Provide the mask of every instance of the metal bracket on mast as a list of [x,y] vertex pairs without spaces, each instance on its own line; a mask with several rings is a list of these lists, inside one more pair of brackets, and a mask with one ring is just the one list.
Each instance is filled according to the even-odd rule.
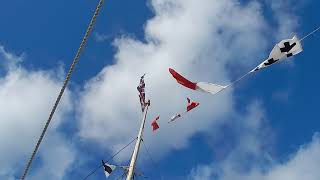
[[148,109],[150,105],[150,100],[147,101],[145,109],[143,116],[139,131],[137,139],[135,146],[130,163],[128,173],[126,180],[132,180],[134,176],[135,173],[134,172],[135,167],[137,158],[138,156],[139,151],[142,139],[144,128],[145,123],[148,110]]

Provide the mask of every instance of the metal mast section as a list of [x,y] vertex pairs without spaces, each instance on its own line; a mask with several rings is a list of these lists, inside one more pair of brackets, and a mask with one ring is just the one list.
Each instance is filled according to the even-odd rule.
[[148,110],[148,109],[150,105],[150,100],[147,101],[143,117],[140,128],[137,139],[135,146],[130,163],[128,171],[128,174],[126,180],[132,180],[134,175],[134,171],[136,163],[136,161],[138,157],[140,146],[142,139],[144,128],[145,123]]

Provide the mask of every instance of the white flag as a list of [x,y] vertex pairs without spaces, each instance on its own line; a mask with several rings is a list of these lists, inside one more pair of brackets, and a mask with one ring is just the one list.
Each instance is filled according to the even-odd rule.
[[181,114],[177,114],[171,117],[169,122],[168,123],[172,122],[181,117]]
[[281,41],[277,44],[275,45],[270,54],[268,58],[268,59],[261,63],[261,64],[251,71],[252,72],[257,71],[264,68],[269,66],[277,62],[285,59],[286,58],[290,57],[299,53],[303,51],[300,41],[297,37],[298,36],[295,36],[291,39],[286,39]]
[[105,163],[102,159],[103,168],[104,166],[104,171],[106,178],[108,178],[112,172],[113,171],[117,168],[116,167],[115,165],[111,165],[107,163]]

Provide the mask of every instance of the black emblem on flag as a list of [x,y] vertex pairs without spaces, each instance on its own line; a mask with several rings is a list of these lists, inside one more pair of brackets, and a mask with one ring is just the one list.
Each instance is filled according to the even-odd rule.
[[267,59],[269,60],[263,64],[266,66],[268,66],[278,61],[279,60],[275,60],[272,58],[271,59]]
[[296,44],[297,43],[293,43],[291,46],[289,42],[285,42],[284,45],[284,47],[279,49],[281,50],[280,51],[283,53],[289,53]]
[[105,164],[103,160],[102,159],[102,163],[104,167],[104,170],[110,174],[111,174],[113,170],[112,169],[112,168]]

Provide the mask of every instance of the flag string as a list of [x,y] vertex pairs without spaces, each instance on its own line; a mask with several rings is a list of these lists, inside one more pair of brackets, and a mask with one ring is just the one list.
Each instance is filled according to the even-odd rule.
[[305,39],[311,35],[315,33],[319,30],[320,30],[320,26],[314,30],[302,38],[300,41],[301,42]]
[[[222,91],[230,86],[231,86],[235,84],[240,81],[253,72],[255,71],[249,71],[249,72],[237,79],[226,86],[225,87],[225,88],[220,91]],[[310,36],[320,30],[320,26],[308,34],[306,35],[301,39],[300,40],[301,43],[302,41]]]
[[[232,86],[246,77],[253,72],[251,71],[249,71],[249,72],[237,79],[232,82],[226,86],[225,86],[224,90],[225,89],[229,87]],[[222,88],[221,92],[223,90]]]

